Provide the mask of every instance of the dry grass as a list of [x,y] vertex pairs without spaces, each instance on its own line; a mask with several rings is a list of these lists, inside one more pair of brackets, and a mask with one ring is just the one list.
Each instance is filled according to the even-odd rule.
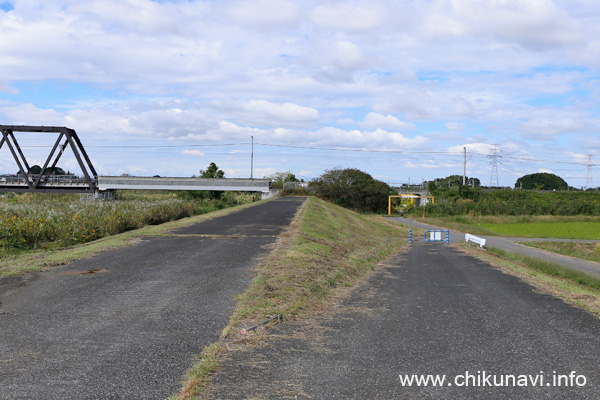
[[[273,315],[280,315],[282,320],[299,319],[321,313],[339,304],[340,297],[372,270],[407,243],[408,235],[405,228],[389,223],[383,218],[361,215],[312,197],[302,206],[288,230],[280,236],[271,254],[261,261],[255,278],[246,292],[237,298],[237,305],[227,328],[223,331],[218,359],[224,359],[229,351],[243,351],[265,344],[264,328],[258,329],[251,334],[242,335],[241,331],[260,322]],[[209,379],[188,376],[178,399],[196,398],[209,383]],[[194,370],[201,371],[205,370],[195,365]]]
[[564,242],[546,241],[542,241],[538,242],[525,242],[519,243],[524,245],[550,251],[569,256],[583,259],[596,262],[600,262],[600,243],[583,243],[575,241]]
[[388,225],[384,219],[364,216],[311,197],[299,212],[298,216],[290,228],[280,239],[271,255],[261,263],[258,274],[248,291],[239,298],[238,305],[231,324],[251,323],[265,318],[270,315],[282,315],[284,319],[299,316],[323,304],[323,299],[329,296],[333,288],[352,284],[353,280],[370,270],[380,261],[399,249],[401,243],[405,243],[406,233],[395,225]]

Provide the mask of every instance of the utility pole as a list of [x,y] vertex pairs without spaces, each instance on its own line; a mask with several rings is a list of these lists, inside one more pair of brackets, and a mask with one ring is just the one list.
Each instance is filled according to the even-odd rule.
[[467,185],[466,184],[466,147],[463,147],[463,186]]
[[254,145],[253,136],[251,136],[251,179],[253,179],[253,161]]

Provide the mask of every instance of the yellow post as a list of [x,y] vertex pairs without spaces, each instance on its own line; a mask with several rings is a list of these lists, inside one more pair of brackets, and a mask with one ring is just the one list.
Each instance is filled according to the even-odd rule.
[[388,201],[388,216],[392,215],[391,214],[392,202],[392,196],[389,196]]

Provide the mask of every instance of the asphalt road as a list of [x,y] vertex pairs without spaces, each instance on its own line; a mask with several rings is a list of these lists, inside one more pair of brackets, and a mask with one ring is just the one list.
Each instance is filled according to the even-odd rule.
[[[517,242],[542,241],[540,240],[553,241],[557,239],[521,238],[499,237],[483,236],[477,235],[486,239],[486,247],[494,247],[506,251],[519,253],[527,256],[541,259],[550,262],[562,265],[591,275],[600,276],[600,263],[575,258],[562,255],[552,252],[523,245]],[[426,230],[433,229],[439,229],[441,228],[421,223],[408,218],[392,217],[388,219],[407,225]],[[453,243],[464,241],[464,233],[454,231],[450,231],[450,242]],[[587,243],[600,243],[600,241],[594,240],[577,240],[578,242]],[[560,240],[564,242],[570,240]]]
[[216,341],[229,320],[234,304],[234,297],[246,289],[253,275],[252,270],[258,258],[269,253],[269,247],[289,224],[304,198],[283,198],[242,210],[233,214],[178,230],[175,237],[146,238],[136,245],[108,252],[45,272],[28,279],[0,279],[0,399],[163,399],[178,391],[184,373],[192,364],[205,346]]
[[[213,387],[204,397],[211,399],[546,399],[600,399],[600,319],[551,296],[538,293],[532,286],[479,260],[459,252],[450,246],[417,238],[410,250],[373,274],[367,283],[356,288],[340,306],[311,320],[295,321],[279,325],[269,332],[269,344],[249,351],[234,353],[214,380]],[[408,386],[399,376],[429,375],[446,376],[442,386]],[[506,382],[506,386],[494,386]]]

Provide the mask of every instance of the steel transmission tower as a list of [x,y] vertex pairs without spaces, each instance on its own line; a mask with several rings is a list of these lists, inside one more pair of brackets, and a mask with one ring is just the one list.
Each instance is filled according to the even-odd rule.
[[588,153],[587,158],[587,169],[586,186],[588,189],[593,187],[593,183],[592,168],[593,164],[592,161],[593,155]]
[[490,183],[490,187],[499,187],[498,168],[499,158],[503,158],[497,153],[501,152],[498,144],[495,144],[490,150],[491,155],[487,156],[491,159],[490,164],[492,167]]

